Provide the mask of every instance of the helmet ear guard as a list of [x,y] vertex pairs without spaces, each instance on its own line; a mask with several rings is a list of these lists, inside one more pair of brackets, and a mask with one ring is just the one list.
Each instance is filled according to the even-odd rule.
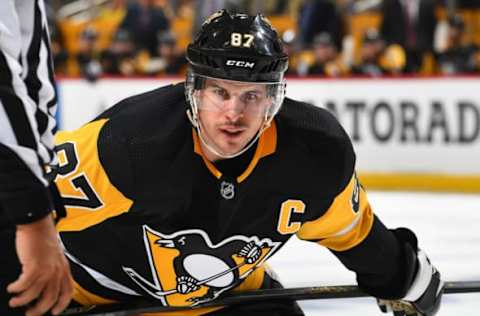
[[193,96],[195,90],[204,88],[204,80],[200,80],[200,78],[196,79],[191,69],[188,69],[187,74],[185,86],[185,94],[189,107],[186,111],[188,117],[192,125],[193,126],[198,129],[199,128],[198,115],[198,108]]
[[195,77],[193,77],[194,82],[193,85],[195,90],[203,89],[205,86],[205,78],[197,76]]

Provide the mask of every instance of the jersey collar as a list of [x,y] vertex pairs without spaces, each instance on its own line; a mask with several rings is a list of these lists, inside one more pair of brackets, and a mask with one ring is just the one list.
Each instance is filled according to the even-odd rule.
[[[272,121],[271,125],[265,130],[259,138],[257,147],[254,155],[251,161],[245,171],[241,175],[237,177],[237,182],[240,183],[243,181],[251,174],[261,158],[265,157],[272,154],[276,151],[277,139],[277,133],[275,121]],[[194,147],[194,152],[202,157],[205,164],[209,170],[217,179],[221,178],[222,174],[214,165],[214,164],[207,159],[204,154],[201,147],[199,138],[196,130],[192,127],[192,132]]]

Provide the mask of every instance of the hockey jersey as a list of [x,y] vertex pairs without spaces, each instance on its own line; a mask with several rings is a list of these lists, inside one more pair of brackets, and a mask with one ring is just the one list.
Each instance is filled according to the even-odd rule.
[[395,238],[372,213],[367,197],[354,172],[355,156],[350,140],[335,118],[325,110],[287,98],[271,125],[260,137],[251,152],[227,161],[238,168],[224,168],[205,159],[198,137],[187,118],[183,84],[176,84],[125,99],[78,130],[57,133],[56,148],[60,163],[55,179],[68,213],[57,225],[75,280],[75,301],[84,305],[126,302],[142,297],[157,300],[166,306],[193,306],[214,299],[231,290],[257,289],[261,287],[264,273],[262,265],[294,235],[327,247],[350,269],[356,272],[359,284],[372,291],[391,288],[394,280],[401,279],[402,269],[398,263],[401,252]]

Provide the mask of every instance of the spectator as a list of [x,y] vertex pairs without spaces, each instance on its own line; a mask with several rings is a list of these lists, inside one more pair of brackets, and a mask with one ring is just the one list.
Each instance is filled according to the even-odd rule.
[[199,31],[202,25],[206,19],[216,12],[220,11],[221,9],[225,9],[229,10],[233,12],[240,12],[244,11],[243,4],[241,0],[207,0],[209,1],[201,0],[194,0],[193,3],[195,13],[194,18],[193,24],[192,33],[195,34]]
[[281,40],[283,44],[283,49],[285,53],[289,58],[289,63],[288,68],[285,75],[299,75],[299,69],[301,61],[300,60],[298,49],[297,36],[295,30],[289,29],[282,33]]
[[51,51],[54,67],[55,74],[65,75],[68,73],[67,66],[67,61],[69,56],[67,51],[65,47],[64,37],[57,18],[56,13],[52,5],[47,2],[45,5],[45,11],[47,22],[48,27],[50,35],[50,45]]
[[300,32],[299,36],[300,42],[303,48],[309,47],[312,43],[315,36],[320,33],[325,32],[331,34],[334,43],[337,49],[341,49],[341,44],[343,33],[342,19],[340,14],[337,9],[335,1],[331,0],[305,0],[304,4],[300,8],[298,21],[298,25]]
[[376,77],[383,75],[386,71],[380,64],[380,59],[385,47],[385,43],[376,29],[369,29],[364,33],[360,50],[360,63],[351,68],[353,74],[365,75],[369,76]]
[[161,32],[158,36],[157,56],[145,56],[143,61],[140,61],[140,67],[143,73],[149,75],[173,75],[180,74],[186,66],[185,54],[178,52],[176,38],[169,32]]
[[158,43],[159,41],[158,49],[158,53],[165,62],[165,66],[163,70],[163,73],[168,75],[179,74],[183,71],[186,66],[186,59],[184,54],[178,51],[176,38],[170,33],[160,33],[158,37]]
[[464,44],[462,41],[465,29],[465,25],[463,19],[458,14],[448,19],[448,42],[446,51],[438,55],[437,60],[439,72],[443,74],[448,74],[471,73],[479,71],[480,51],[476,45],[470,44]]
[[136,52],[135,45],[129,32],[124,29],[119,29],[114,36],[110,47],[101,53],[101,62],[104,73],[112,75],[122,75],[127,76],[135,74],[135,56]]
[[60,75],[67,75],[68,73],[67,63],[69,55],[65,47],[64,42],[63,35],[57,23],[52,23],[50,28],[51,48],[52,57],[54,66],[55,74]]
[[437,22],[435,15],[435,0],[383,0],[382,12],[383,18],[381,25],[381,34],[388,44],[399,44],[405,50],[407,58],[405,72],[410,73],[419,71],[422,65],[424,54],[433,51],[433,45],[434,33]]
[[170,29],[170,24],[163,11],[160,7],[153,5],[152,0],[137,0],[135,3],[131,4],[127,7],[127,12],[119,28],[126,30],[131,34],[136,34],[133,38],[136,46],[139,50],[144,49],[148,51],[152,55],[156,55],[157,41],[157,34],[161,31],[166,31]]
[[377,29],[368,29],[363,36],[361,51],[360,63],[354,66],[351,71],[353,74],[370,76],[372,77],[376,77],[384,75],[395,75],[401,73],[405,66],[405,53],[402,47],[397,44],[392,44],[387,46]]
[[86,78],[89,81],[95,81],[102,73],[102,68],[99,60],[100,54],[97,47],[97,43],[98,33],[94,28],[88,27],[80,34],[80,40],[79,51],[77,54],[77,60],[82,76]]
[[319,75],[335,77],[339,76],[343,74],[345,69],[341,65],[338,58],[338,52],[331,35],[324,32],[319,34],[314,38],[313,43],[314,62],[308,69],[308,74],[313,75]]

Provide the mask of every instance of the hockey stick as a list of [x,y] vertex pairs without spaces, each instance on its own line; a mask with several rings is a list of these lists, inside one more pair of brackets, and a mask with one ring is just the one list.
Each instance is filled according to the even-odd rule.
[[[133,315],[140,313],[147,313],[189,310],[207,307],[212,307],[274,300],[296,300],[319,299],[348,298],[368,297],[369,295],[361,290],[358,286],[350,285],[340,285],[338,286],[328,286],[312,287],[271,289],[248,291],[232,294],[216,300],[199,305],[195,307],[165,307],[156,302],[141,302],[116,304],[74,308],[68,309],[61,314],[63,316],[96,316],[115,315],[120,312],[122,316]],[[451,282],[445,282],[444,294],[470,293],[480,292],[480,281],[455,281]]]

